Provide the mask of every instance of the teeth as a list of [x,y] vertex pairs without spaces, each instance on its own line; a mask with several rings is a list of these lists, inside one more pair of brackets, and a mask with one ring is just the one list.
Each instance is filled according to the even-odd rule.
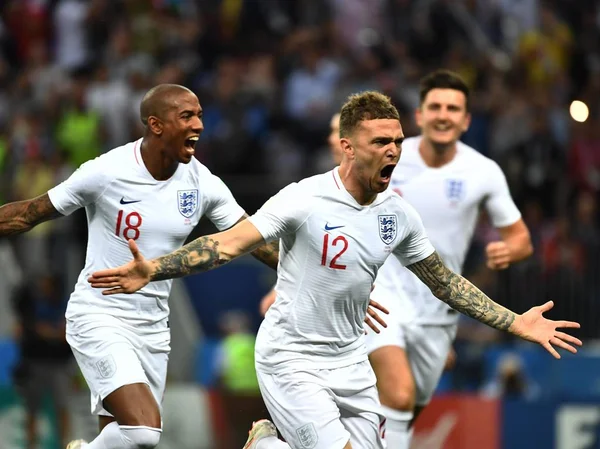
[[193,141],[195,142],[199,140],[199,137],[197,136],[193,136],[195,137],[191,137],[187,140]]

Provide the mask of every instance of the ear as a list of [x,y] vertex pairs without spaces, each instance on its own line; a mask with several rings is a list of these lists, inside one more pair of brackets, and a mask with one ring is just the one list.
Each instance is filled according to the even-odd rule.
[[463,133],[467,131],[470,125],[472,116],[471,115],[470,113],[467,113],[463,124],[462,131]]
[[163,124],[161,120],[154,116],[149,116],[148,119],[148,126],[152,132],[152,133],[160,136],[162,134],[163,130]]
[[416,125],[420,128],[422,128],[423,124],[422,107],[421,105],[415,109],[415,121]]
[[340,141],[340,146],[344,155],[350,160],[354,159],[355,155],[355,151],[353,146],[348,138],[341,138]]

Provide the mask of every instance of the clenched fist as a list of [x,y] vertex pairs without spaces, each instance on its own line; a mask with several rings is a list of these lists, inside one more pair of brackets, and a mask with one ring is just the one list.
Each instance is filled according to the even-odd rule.
[[487,267],[493,270],[502,270],[507,268],[510,264],[510,250],[507,244],[503,241],[490,242],[486,247]]

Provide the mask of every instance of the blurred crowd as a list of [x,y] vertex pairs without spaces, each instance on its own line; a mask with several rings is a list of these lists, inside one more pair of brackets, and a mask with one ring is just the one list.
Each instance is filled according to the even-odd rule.
[[[373,88],[390,95],[400,111],[406,136],[418,134],[412,115],[419,102],[418,81],[429,70],[444,67],[460,73],[472,88],[472,126],[462,139],[499,163],[505,171],[512,193],[532,233],[536,253],[531,259],[496,275],[483,266],[482,248],[497,235],[483,216],[465,268],[468,276],[500,302],[520,311],[554,298],[560,317],[582,321],[582,337],[600,337],[600,229],[598,221],[600,178],[600,8],[596,0],[540,0],[5,0],[0,3],[0,202],[26,199],[43,193],[74,171],[83,162],[142,135],[138,103],[147,90],[158,83],[181,83],[197,93],[204,110],[204,132],[197,147],[197,157],[228,184],[243,207],[251,214],[282,185],[331,167],[326,145],[329,120],[350,93]],[[49,271],[63,278],[67,295],[82,264],[86,233],[85,217],[80,212],[70,219],[45,223],[23,237],[0,244],[2,288],[15,287]],[[590,115],[582,124],[571,119],[568,106],[576,99],[587,103]],[[495,342],[499,337],[480,328],[472,333],[466,321],[464,338]]]

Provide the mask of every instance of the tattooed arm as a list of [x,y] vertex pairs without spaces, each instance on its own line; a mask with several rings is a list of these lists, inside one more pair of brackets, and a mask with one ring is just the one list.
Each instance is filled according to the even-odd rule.
[[557,329],[562,328],[580,328],[577,322],[547,320],[542,314],[553,307],[553,302],[549,301],[543,305],[534,307],[522,315],[517,314],[493,301],[466,279],[447,268],[437,253],[433,254],[421,261],[407,266],[417,277],[429,287],[434,295],[458,311],[483,323],[500,330],[506,331],[526,340],[536,342],[541,345],[556,358],[561,358],[553,346],[559,347],[574,353],[577,352],[575,347],[582,344],[580,340]]
[[[266,243],[258,248],[251,252],[252,256],[266,265],[276,270],[278,265],[279,259],[279,241],[277,240],[271,241],[273,242]],[[244,216],[235,224],[238,224],[247,218],[248,218],[248,214],[244,214]]]
[[446,267],[436,251],[433,254],[423,260],[407,266],[421,281],[427,285],[435,296],[456,310],[490,326],[500,330],[508,331],[517,317],[517,314],[494,302],[469,281]]
[[5,236],[22,233],[28,231],[38,224],[50,220],[64,216],[58,212],[52,203],[47,193],[33,199],[9,203],[0,207],[0,236]]
[[263,237],[255,226],[248,220],[244,220],[232,228],[216,234],[200,237],[167,255],[150,260],[146,260],[140,253],[134,241],[129,239],[129,246],[133,256],[134,260],[120,267],[95,272],[88,280],[94,288],[109,288],[103,294],[128,293],[135,292],[150,282],[181,277],[192,274],[207,271],[218,267],[265,244]]

